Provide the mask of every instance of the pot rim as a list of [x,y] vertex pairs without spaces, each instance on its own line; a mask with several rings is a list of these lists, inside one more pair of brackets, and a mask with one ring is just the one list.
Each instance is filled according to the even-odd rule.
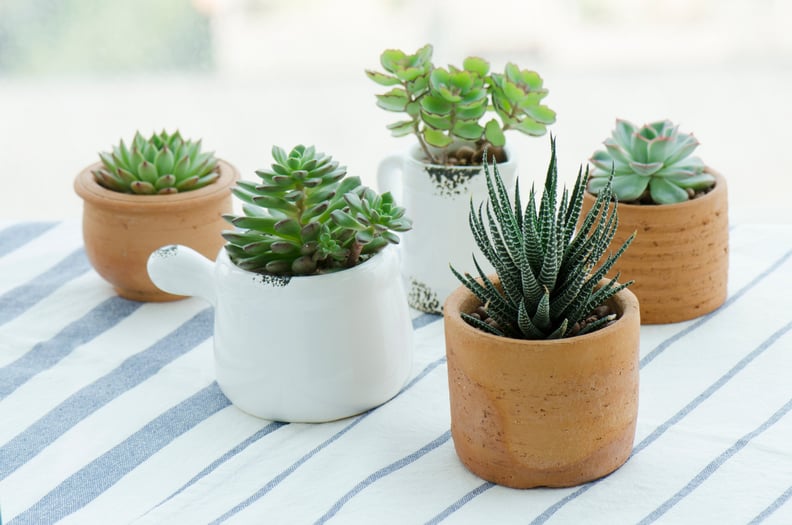
[[[451,169],[479,170],[483,169],[483,165],[455,166],[426,162],[425,162],[419,158],[424,154],[419,144],[413,144],[409,149],[406,158],[411,162],[423,166]],[[517,161],[515,151],[507,144],[503,146],[507,156],[506,162],[497,163],[499,169],[511,167],[516,164]],[[493,165],[494,163],[489,164]]]
[[175,194],[155,195],[141,195],[124,193],[111,190],[100,185],[95,179],[91,171],[101,166],[101,161],[91,164],[82,169],[74,179],[74,190],[82,199],[95,205],[107,207],[115,209],[142,206],[159,210],[164,208],[176,210],[194,206],[196,200],[208,200],[218,197],[224,197],[240,177],[239,172],[236,167],[222,159],[218,159],[218,165],[220,169],[220,177],[214,182],[196,190],[180,192]]
[[333,272],[321,274],[290,276],[280,276],[272,274],[264,274],[243,269],[234,264],[225,248],[225,243],[221,248],[216,259],[218,265],[222,264],[230,268],[232,272],[244,276],[268,276],[274,279],[282,279],[291,281],[304,282],[310,280],[315,283],[341,278],[346,279],[354,279],[358,272],[371,272],[376,271],[383,264],[387,255],[398,249],[398,245],[390,243],[388,245],[365,261],[353,267]]
[[[470,325],[461,317],[462,310],[461,305],[472,298],[477,304],[479,299],[462,284],[447,298],[443,309],[444,321],[449,329],[466,331],[476,336],[500,345],[521,346],[537,351],[552,351],[558,346],[566,346],[572,344],[581,344],[598,339],[610,337],[611,333],[620,329],[629,323],[640,324],[640,312],[638,299],[627,287],[613,296],[610,300],[615,303],[621,314],[612,325],[608,326],[587,334],[558,339],[546,340],[517,339],[488,333]],[[492,274],[487,277],[497,284],[497,274]],[[611,280],[605,278],[600,281],[600,285]]]
[[[646,209],[648,213],[653,213],[647,210],[657,210],[668,211],[674,213],[678,210],[683,210],[688,207],[698,206],[699,204],[716,198],[727,189],[727,180],[723,175],[708,167],[703,170],[715,176],[716,182],[712,190],[700,198],[687,200],[683,202],[672,204],[633,204],[618,202],[618,206],[619,210],[633,210]],[[584,196],[596,199],[596,195],[589,192],[587,184]]]

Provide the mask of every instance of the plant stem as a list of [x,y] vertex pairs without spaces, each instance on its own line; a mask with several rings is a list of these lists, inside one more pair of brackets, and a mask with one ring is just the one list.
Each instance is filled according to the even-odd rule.
[[[420,108],[418,113],[416,116],[412,116],[414,133],[415,134],[421,148],[431,163],[435,164],[439,161],[432,154],[423,138],[420,127],[421,120],[420,117]],[[428,91],[428,89],[418,97],[413,98],[407,82],[402,82],[402,85],[409,98],[407,105],[414,103],[420,104],[420,100]]]
[[356,240],[354,240],[351,246],[346,262],[346,267],[354,267],[358,262],[362,251],[363,245]]

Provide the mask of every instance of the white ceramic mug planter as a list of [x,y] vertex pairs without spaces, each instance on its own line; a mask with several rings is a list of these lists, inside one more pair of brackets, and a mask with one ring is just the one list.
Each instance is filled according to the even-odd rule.
[[[469,228],[468,216],[471,198],[475,204],[483,202],[487,196],[486,180],[481,166],[447,166],[423,163],[419,146],[414,146],[408,154],[387,156],[380,164],[378,170],[378,186],[380,192],[390,191],[401,205],[408,209],[413,222],[413,229],[402,236],[402,272],[409,288],[408,297],[410,306],[425,312],[440,313],[445,299],[460,285],[449,269],[449,263],[458,268],[469,267],[473,253],[486,273],[492,273],[492,269],[476,245]],[[507,162],[498,164],[498,168],[509,191],[513,190],[517,169],[517,164],[512,151],[507,148]]]
[[384,403],[397,394],[407,380],[412,365],[412,327],[404,289],[399,274],[399,258],[396,246],[388,246],[371,259],[353,268],[329,274],[287,278],[268,276],[243,270],[233,265],[223,248],[215,264],[185,246],[166,246],[153,253],[148,262],[149,275],[157,286],[170,293],[200,296],[215,307],[214,351],[217,383],[231,402],[245,412],[265,419],[294,422],[322,422],[352,416]]

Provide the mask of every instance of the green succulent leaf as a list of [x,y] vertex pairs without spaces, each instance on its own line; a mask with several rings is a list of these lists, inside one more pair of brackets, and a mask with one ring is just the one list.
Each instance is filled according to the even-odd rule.
[[484,134],[487,141],[494,146],[498,147],[502,147],[505,143],[505,136],[498,121],[496,119],[492,119],[486,123]]
[[673,204],[686,201],[689,197],[686,191],[666,178],[652,178],[649,183],[651,196],[653,201],[659,204]]
[[423,134],[423,136],[427,143],[432,146],[440,148],[444,148],[450,145],[454,141],[441,131],[429,128],[425,128]]
[[407,121],[401,121],[388,125],[387,127],[391,132],[394,137],[399,137],[404,136],[413,132],[415,125],[413,121],[409,120]]
[[365,72],[368,77],[375,82],[383,86],[388,87],[398,85],[401,83],[400,79],[396,77],[387,75],[374,71],[366,70]]
[[380,95],[376,95],[378,107],[390,111],[404,111],[410,99],[405,90],[401,88],[395,88],[385,94]]
[[458,137],[467,140],[477,140],[481,138],[484,128],[477,123],[473,122],[467,122],[457,121],[453,129],[453,134]]
[[545,134],[547,130],[546,126],[529,118],[527,118],[513,125],[512,127],[529,135],[536,136],[541,136]]
[[425,112],[436,115],[449,115],[453,107],[451,103],[439,96],[428,95],[422,98],[421,101],[421,107]]

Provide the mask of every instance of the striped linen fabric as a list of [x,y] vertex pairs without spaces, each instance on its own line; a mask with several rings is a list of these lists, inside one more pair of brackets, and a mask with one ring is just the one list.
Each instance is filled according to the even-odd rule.
[[79,223],[27,223],[0,221],[0,510],[5,524],[180,523],[395,523],[645,524],[654,523],[792,523],[792,292],[792,226],[737,226],[731,232],[729,299],[718,311],[697,320],[671,325],[641,327],[641,397],[635,451],[625,466],[607,478],[575,488],[516,490],[495,486],[468,473],[457,459],[449,432],[449,413],[442,319],[415,312],[415,359],[411,378],[399,395],[385,405],[358,416],[325,424],[287,424],[256,419],[232,407],[213,380],[211,308],[196,298],[167,304],[141,304],[120,299],[91,269],[83,252]]

